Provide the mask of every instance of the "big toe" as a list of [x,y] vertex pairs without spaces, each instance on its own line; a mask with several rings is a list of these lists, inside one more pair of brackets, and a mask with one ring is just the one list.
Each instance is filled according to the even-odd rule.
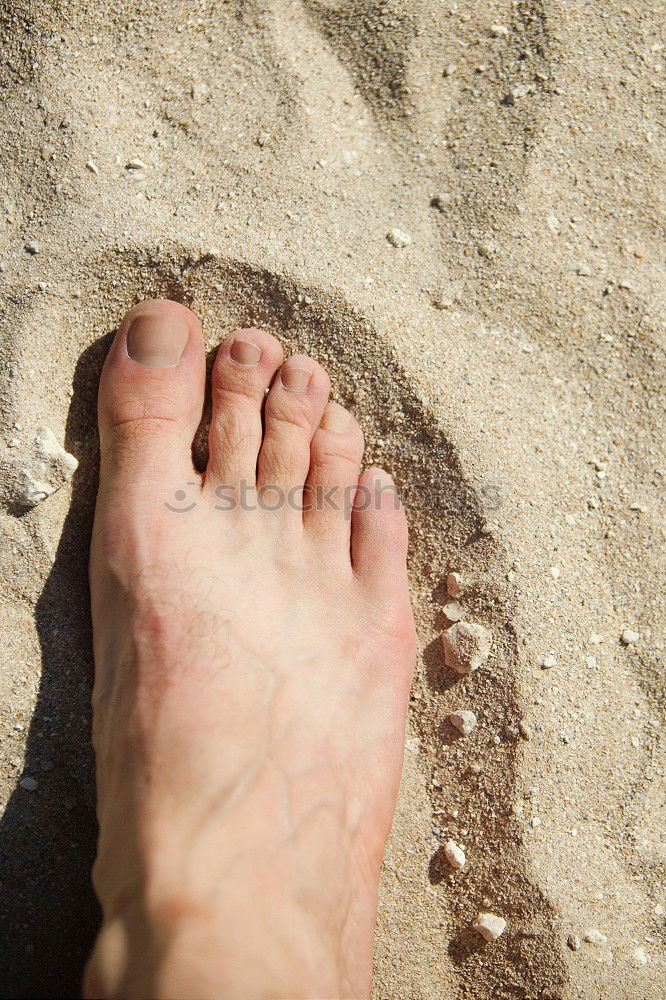
[[191,444],[202,414],[205,378],[205,354],[201,326],[196,316],[183,305],[169,300],[147,300],[132,308],[122,321],[106,360],[101,377],[99,395],[99,422],[101,457],[101,483],[114,476],[157,479],[186,479],[192,475]]

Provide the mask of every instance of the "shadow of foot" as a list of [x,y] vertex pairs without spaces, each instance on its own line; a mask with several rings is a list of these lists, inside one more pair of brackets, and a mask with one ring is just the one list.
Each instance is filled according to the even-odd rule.
[[38,780],[38,788],[32,792],[16,787],[0,823],[0,877],[2,884],[2,905],[0,909],[0,938],[3,942],[0,964],[0,995],[15,998],[66,998],[80,995],[82,970],[98,925],[99,913],[89,880],[96,840],[94,767],[90,736],[90,701],[93,673],[87,573],[88,549],[97,483],[96,397],[99,374],[111,338],[106,336],[82,352],[75,370],[73,397],[67,419],[65,445],[79,460],[71,503],[53,565],[36,607],[36,625],[42,650],[42,672],[39,693],[28,736],[24,774]]

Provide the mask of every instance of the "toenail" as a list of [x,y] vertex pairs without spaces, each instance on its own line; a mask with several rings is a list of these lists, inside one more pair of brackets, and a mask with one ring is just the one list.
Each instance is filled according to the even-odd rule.
[[350,422],[350,414],[343,408],[339,406],[328,404],[325,410],[320,423],[322,429],[335,433],[343,433],[348,429]]
[[262,354],[261,348],[249,341],[237,338],[232,343],[230,349],[230,356],[233,361],[239,365],[246,367],[255,366],[261,358]]
[[285,389],[294,392],[304,392],[307,388],[311,379],[312,372],[306,369],[294,367],[282,367],[280,376],[282,384]]
[[129,357],[142,365],[152,368],[166,368],[178,366],[189,337],[189,329],[186,323],[171,316],[153,316],[144,314],[137,317],[132,322],[127,335],[127,350]]

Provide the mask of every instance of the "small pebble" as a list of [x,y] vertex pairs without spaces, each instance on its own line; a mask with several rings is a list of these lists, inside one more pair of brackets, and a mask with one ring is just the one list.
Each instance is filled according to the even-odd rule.
[[136,157],[129,160],[126,165],[126,170],[143,170],[147,169],[146,164],[142,160]]
[[466,857],[463,849],[452,840],[448,840],[444,847],[444,854],[451,867],[457,870],[462,870],[466,863]]
[[549,215],[546,220],[548,227],[553,233],[558,234],[560,231],[560,223],[558,218],[554,215]]
[[35,791],[38,787],[38,781],[31,777],[24,777],[19,783],[21,788],[25,790],[30,792]]
[[456,64],[451,63],[446,66],[443,71],[443,77],[448,78],[452,76],[457,72],[457,68]]
[[25,243],[25,249],[30,255],[35,255],[39,253],[41,249],[41,245],[36,241],[32,240]]
[[447,574],[446,581],[446,586],[448,595],[453,598],[456,598],[460,595],[462,582],[462,578],[460,574],[456,572],[451,572]]
[[532,88],[531,84],[522,84],[518,84],[518,85],[512,89],[511,93],[514,99],[518,99],[522,98],[526,96],[531,92]]
[[446,666],[460,674],[466,674],[480,667],[488,658],[491,648],[491,635],[482,625],[460,621],[454,625],[442,634],[442,642],[445,662]]
[[448,718],[452,726],[464,736],[468,736],[474,731],[477,726],[478,721],[474,712],[465,710],[459,712],[451,713]]
[[600,946],[607,944],[607,937],[596,929],[589,929],[584,936],[584,941],[588,943]]
[[640,633],[630,628],[624,628],[621,634],[620,639],[621,643],[626,646],[632,645],[638,643],[640,639]]
[[555,656],[549,653],[541,662],[542,669],[551,669],[557,665],[557,660]]
[[47,161],[51,159],[54,155],[56,151],[54,146],[49,144],[45,144],[42,148],[40,152],[41,158],[43,161]]
[[480,912],[477,916],[474,922],[474,927],[487,942],[495,942],[504,932],[507,925],[506,921],[501,917],[489,912]]
[[99,170],[97,166],[94,161],[90,159],[90,160],[86,161],[85,165],[88,170],[95,175],[99,175]]
[[577,935],[571,934],[567,937],[567,944],[569,948],[573,951],[578,951],[581,946],[581,939]]
[[632,963],[635,968],[643,968],[648,962],[648,956],[644,948],[640,947],[633,952]]
[[592,269],[589,264],[584,262],[577,267],[576,271],[577,275],[587,277],[591,277],[593,273]]
[[464,612],[460,604],[456,602],[451,602],[444,606],[444,613],[449,621],[453,623],[458,622],[463,618]]
[[493,37],[508,37],[509,33],[509,28],[503,25],[495,24],[491,26],[490,30]]
[[412,242],[411,236],[398,228],[394,228],[389,231],[386,238],[391,245],[397,248],[404,248]]

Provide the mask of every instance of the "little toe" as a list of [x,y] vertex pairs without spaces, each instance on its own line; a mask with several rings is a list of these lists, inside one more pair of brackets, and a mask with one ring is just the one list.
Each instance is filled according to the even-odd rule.
[[211,424],[209,434],[209,459],[205,480],[215,486],[222,484],[235,488],[243,480],[253,489],[255,485],[257,459],[262,439],[262,414],[267,391],[283,358],[282,347],[275,337],[263,331],[254,328],[236,331],[221,344],[216,357],[211,379],[213,400]]
[[350,412],[336,402],[328,402],[319,426],[311,442],[310,467],[304,495],[304,520],[306,527],[317,543],[327,544],[339,552],[350,568],[350,532],[351,512],[356,498],[360,467],[364,446],[363,434],[359,425]]
[[310,443],[324,411],[330,390],[330,383],[327,373],[316,361],[304,355],[297,355],[288,359],[281,367],[266,400],[264,437],[259,456],[257,481],[260,491],[274,491],[284,499],[286,509],[296,512],[302,520],[303,489],[310,467]]
[[110,477],[122,475],[125,479],[178,480],[191,478],[193,471],[191,452],[192,441],[202,413],[205,377],[205,353],[200,323],[195,315],[183,305],[169,300],[147,300],[132,308],[122,321],[105,362],[100,381],[98,408],[101,458],[100,484],[104,485]]

